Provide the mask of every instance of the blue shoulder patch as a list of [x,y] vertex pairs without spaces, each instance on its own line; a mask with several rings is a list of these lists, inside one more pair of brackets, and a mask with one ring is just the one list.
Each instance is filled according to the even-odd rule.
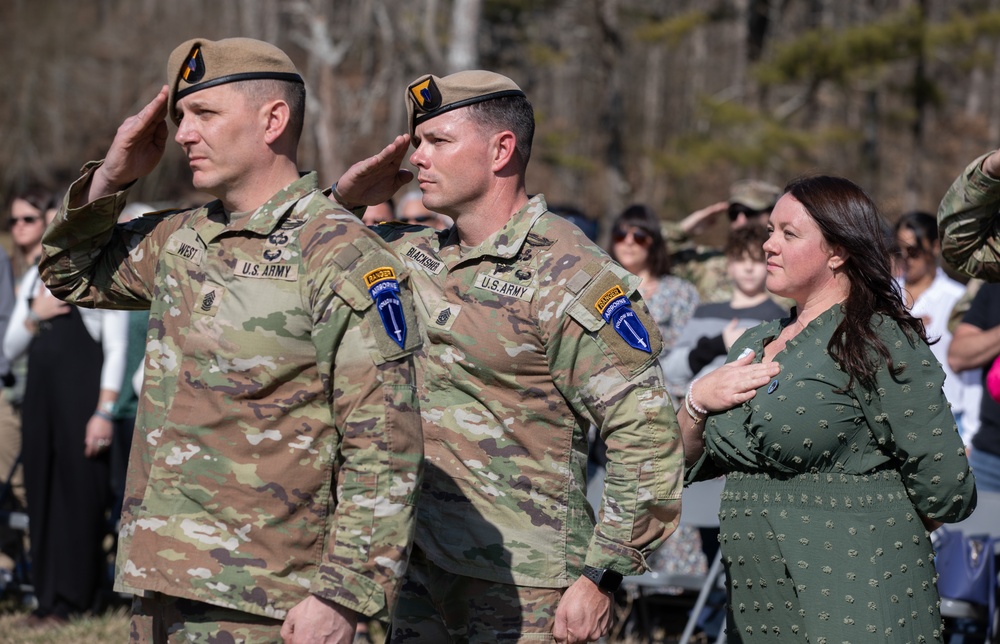
[[594,305],[606,322],[612,326],[628,345],[635,349],[651,353],[650,341],[648,332],[632,308],[630,301],[621,287],[616,284],[604,293]]
[[364,275],[365,284],[369,291],[374,301],[387,335],[402,348],[404,348],[407,330],[402,303],[399,296],[400,290],[396,275],[392,267],[387,266],[374,269]]

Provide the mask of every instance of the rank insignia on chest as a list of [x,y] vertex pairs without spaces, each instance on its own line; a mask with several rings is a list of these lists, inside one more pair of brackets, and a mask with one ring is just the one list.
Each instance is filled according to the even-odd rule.
[[648,332],[632,308],[630,301],[621,287],[616,285],[604,292],[594,305],[604,320],[613,327],[616,331],[629,346],[651,354],[651,350]]
[[400,290],[396,275],[392,267],[381,267],[364,274],[365,285],[368,289],[374,301],[384,327],[390,338],[402,348],[404,348],[407,330],[400,295]]

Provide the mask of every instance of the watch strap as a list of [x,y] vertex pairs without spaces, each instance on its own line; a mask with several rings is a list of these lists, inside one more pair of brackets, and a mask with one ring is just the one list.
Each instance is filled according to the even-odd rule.
[[597,586],[601,591],[609,593],[613,593],[617,591],[621,583],[623,577],[620,573],[604,568],[597,568],[585,565],[583,569],[583,575]]

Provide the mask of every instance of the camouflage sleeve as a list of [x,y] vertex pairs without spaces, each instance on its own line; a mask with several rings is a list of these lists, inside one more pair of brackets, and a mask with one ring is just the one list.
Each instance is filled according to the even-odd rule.
[[117,219],[126,202],[127,189],[71,210],[66,206],[87,187],[92,173],[101,164],[92,163],[85,166],[85,174],[71,186],[53,222],[43,237],[43,253],[39,268],[42,279],[55,296],[79,306],[124,309],[148,309],[151,296],[148,285],[152,285],[157,252],[149,247],[153,242],[150,234],[162,219],[155,217],[144,217],[126,226],[117,225]]
[[1000,281],[1000,219],[997,215],[1000,208],[1000,181],[989,176],[980,167],[987,155],[983,155],[970,164],[951,186],[939,206],[938,219],[943,257],[953,268],[969,276],[982,278],[988,281]]
[[[373,240],[361,239],[362,251],[341,251],[326,265],[328,275],[334,262],[351,263],[346,273],[336,277],[320,278],[310,288],[316,294],[314,342],[320,372],[331,380],[326,386],[341,444],[335,470],[336,502],[327,518],[327,537],[319,571],[319,583],[313,586],[312,593],[374,618],[388,619],[405,569],[415,527],[415,506],[423,463],[423,450],[411,352],[419,345],[419,333],[414,315],[412,296],[399,262]],[[389,333],[363,284],[365,274],[391,266],[399,277],[400,297],[408,326],[401,347],[390,337]],[[314,267],[321,276],[324,267]]]
[[667,246],[668,251],[672,252],[689,240],[688,234],[684,231],[679,222],[671,221],[661,221],[661,233]]
[[[657,358],[663,346],[656,326],[632,283],[632,276],[613,263],[596,269],[588,267],[593,276],[567,307],[567,315],[556,316],[549,343],[550,362],[556,383],[577,414],[594,422],[607,444],[607,470],[601,512],[584,561],[588,565],[612,569],[629,576],[643,573],[647,568],[646,559],[675,529],[679,516],[683,469],[683,451],[679,429]],[[595,305],[616,289],[631,294],[630,305],[650,336],[649,351],[631,346],[600,314]],[[568,281],[571,290],[577,280]]]

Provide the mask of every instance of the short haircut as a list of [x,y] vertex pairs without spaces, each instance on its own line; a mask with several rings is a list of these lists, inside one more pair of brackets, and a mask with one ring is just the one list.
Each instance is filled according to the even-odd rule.
[[762,246],[767,241],[769,234],[764,226],[757,224],[751,224],[730,231],[725,246],[725,255],[727,259],[738,260],[747,255],[757,261],[765,261],[765,253]]
[[475,103],[468,106],[470,116],[480,127],[486,130],[491,134],[502,131],[509,130],[516,136],[516,150],[521,159],[522,166],[526,166],[530,157],[535,125],[533,108],[530,102],[524,96],[508,96]]
[[296,142],[300,139],[304,126],[306,91],[304,84],[270,79],[257,79],[253,80],[236,82],[232,85],[253,104],[258,106],[268,101],[279,98],[285,101],[289,107],[289,121],[287,130]]

